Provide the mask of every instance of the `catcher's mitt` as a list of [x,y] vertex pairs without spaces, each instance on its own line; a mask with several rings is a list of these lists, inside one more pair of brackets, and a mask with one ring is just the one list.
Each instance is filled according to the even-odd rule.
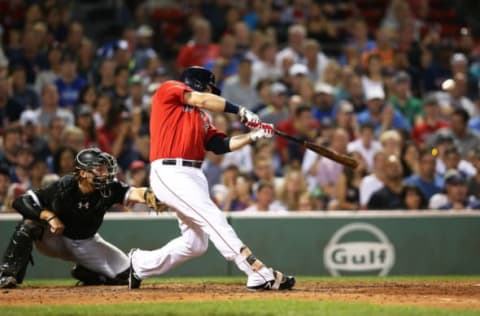
[[151,189],[152,188],[147,188],[144,193],[144,197],[145,203],[148,207],[154,210],[158,213],[159,212],[163,212],[168,210],[169,206],[164,203],[163,203],[157,199],[154,193]]

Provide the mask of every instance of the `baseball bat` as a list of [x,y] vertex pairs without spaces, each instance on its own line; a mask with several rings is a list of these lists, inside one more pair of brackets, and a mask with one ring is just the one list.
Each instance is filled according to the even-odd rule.
[[306,140],[302,140],[286,133],[282,132],[277,129],[274,129],[274,133],[279,136],[304,146],[309,149],[320,155],[330,159],[353,169],[357,167],[358,164],[356,160],[344,154],[341,154],[331,149],[321,145],[316,144],[312,142]]

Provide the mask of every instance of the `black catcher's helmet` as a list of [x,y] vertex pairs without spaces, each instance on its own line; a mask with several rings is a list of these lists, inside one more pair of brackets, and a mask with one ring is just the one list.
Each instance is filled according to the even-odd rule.
[[96,189],[100,190],[102,196],[107,197],[111,194],[107,188],[108,184],[113,182],[118,171],[118,167],[116,159],[111,155],[98,149],[99,148],[91,147],[80,151],[75,158],[75,167],[76,171],[85,170],[93,173],[94,177],[93,182]]
[[200,92],[204,92],[208,86],[211,88],[213,93],[220,96],[220,89],[216,86],[216,82],[214,74],[208,70],[202,67],[197,66],[193,66],[188,68],[184,70],[181,76],[181,81],[182,81],[193,89]]

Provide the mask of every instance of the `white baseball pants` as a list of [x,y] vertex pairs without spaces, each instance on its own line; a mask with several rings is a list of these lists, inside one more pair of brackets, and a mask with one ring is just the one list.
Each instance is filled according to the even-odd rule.
[[157,198],[175,209],[178,218],[181,236],[171,241],[161,248],[153,251],[139,250],[135,251],[132,256],[132,265],[137,276],[142,279],[148,277],[163,274],[181,263],[194,257],[202,255],[208,248],[208,239],[210,239],[221,254],[228,260],[234,260],[239,268],[249,276],[247,285],[252,286],[261,284],[274,279],[272,271],[265,267],[255,273],[240,253],[243,243],[238,237],[233,229],[228,223],[224,214],[210,198],[206,178],[201,169],[176,165],[162,165],[160,160],[152,162],[150,176],[150,185]]

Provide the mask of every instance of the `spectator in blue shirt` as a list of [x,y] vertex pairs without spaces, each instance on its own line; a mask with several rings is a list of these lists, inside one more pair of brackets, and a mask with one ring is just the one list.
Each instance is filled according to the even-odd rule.
[[358,114],[357,119],[360,125],[368,123],[373,124],[375,128],[375,134],[377,137],[384,131],[391,129],[397,129],[410,131],[411,127],[407,119],[397,110],[393,108],[393,106],[385,104],[385,95],[383,89],[379,88],[372,88],[365,91],[367,105],[367,109]]
[[428,201],[434,194],[439,193],[443,190],[441,177],[435,172],[436,164],[436,157],[432,155],[432,152],[430,148],[426,148],[420,151],[419,158],[418,172],[405,179],[405,183],[417,186]]
[[78,101],[78,96],[81,90],[86,84],[85,80],[78,75],[77,70],[76,57],[70,54],[63,54],[61,62],[61,67],[60,76],[53,82],[57,87],[59,93],[60,99],[59,103],[61,107],[69,107],[73,108],[77,105]]

